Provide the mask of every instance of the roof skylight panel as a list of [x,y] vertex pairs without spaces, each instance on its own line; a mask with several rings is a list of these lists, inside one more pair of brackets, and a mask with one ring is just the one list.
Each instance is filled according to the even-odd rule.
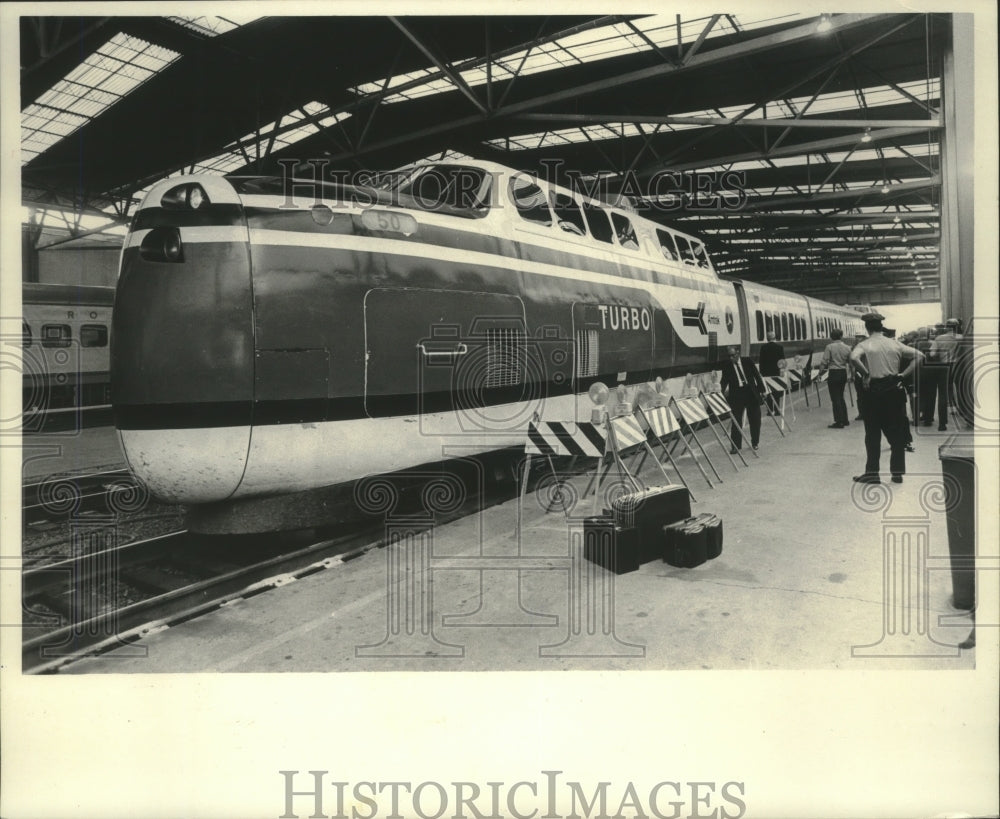
[[207,37],[213,37],[226,33],[261,18],[259,15],[243,17],[233,16],[228,17],[210,16],[184,17],[180,16],[171,16],[167,19],[177,24],[198,32]]
[[178,53],[122,33],[117,33],[35,101],[22,110],[22,164],[26,163],[56,142],[74,132],[178,58]]

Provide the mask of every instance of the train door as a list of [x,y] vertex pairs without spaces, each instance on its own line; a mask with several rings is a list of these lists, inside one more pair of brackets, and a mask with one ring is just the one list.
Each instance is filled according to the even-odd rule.
[[526,387],[524,306],[519,297],[502,294],[402,288],[371,289],[365,297],[365,408],[370,417],[402,416],[462,411],[523,400]]
[[734,282],[733,285],[735,291],[738,307],[738,312],[740,324],[741,348],[741,356],[750,356],[751,337],[750,332],[751,325],[750,323],[745,291],[741,282]]

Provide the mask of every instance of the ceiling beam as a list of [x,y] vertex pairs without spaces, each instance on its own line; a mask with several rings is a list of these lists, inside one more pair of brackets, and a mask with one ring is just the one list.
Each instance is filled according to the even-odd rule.
[[939,119],[856,119],[826,118],[779,119],[654,115],[525,113],[514,118],[522,121],[548,123],[565,123],[567,127],[580,124],[601,124],[616,123],[715,126],[728,126],[823,129],[840,128],[859,129],[870,128],[910,128],[935,130],[942,127]]

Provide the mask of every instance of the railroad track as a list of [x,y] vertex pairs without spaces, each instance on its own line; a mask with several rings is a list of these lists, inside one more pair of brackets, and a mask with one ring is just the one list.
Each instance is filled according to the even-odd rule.
[[[354,559],[383,544],[384,520],[376,515],[361,516],[353,506],[354,517],[340,517],[337,537],[319,537],[314,530],[296,533],[253,535],[208,535],[179,531],[119,545],[102,543],[101,539],[75,545],[80,554],[54,562],[25,555],[22,577],[22,608],[25,618],[22,647],[22,670],[26,673],[51,673],[76,660],[115,649],[170,626],[205,614],[232,600],[247,597]],[[428,519],[428,525],[441,525],[515,496],[517,484],[504,482],[485,488],[484,495],[471,494]],[[424,495],[424,485],[412,482],[399,491],[400,510]]]
[[127,469],[122,468],[77,474],[54,475],[22,485],[22,520],[26,526],[38,521],[66,518],[88,510],[111,511],[130,511],[142,505],[148,495],[144,487],[140,485]]
[[[307,544],[285,542],[268,548],[261,538],[208,538],[181,531],[90,552],[82,556],[35,567],[26,567],[22,575],[22,609],[32,622],[24,625],[22,648],[23,673],[51,673],[76,660],[99,654],[213,610],[232,600],[250,596],[340,564],[380,545],[379,530],[371,526],[369,530]],[[252,561],[240,565],[250,554]]]

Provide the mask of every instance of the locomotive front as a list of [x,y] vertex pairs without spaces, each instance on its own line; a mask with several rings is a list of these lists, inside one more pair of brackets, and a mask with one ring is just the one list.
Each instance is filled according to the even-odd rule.
[[253,300],[249,238],[245,213],[235,188],[222,177],[174,177],[154,185],[140,205],[124,244],[112,325],[111,378],[115,423],[129,466],[156,497],[169,502],[210,502],[230,498],[241,482],[250,446],[254,372]]

